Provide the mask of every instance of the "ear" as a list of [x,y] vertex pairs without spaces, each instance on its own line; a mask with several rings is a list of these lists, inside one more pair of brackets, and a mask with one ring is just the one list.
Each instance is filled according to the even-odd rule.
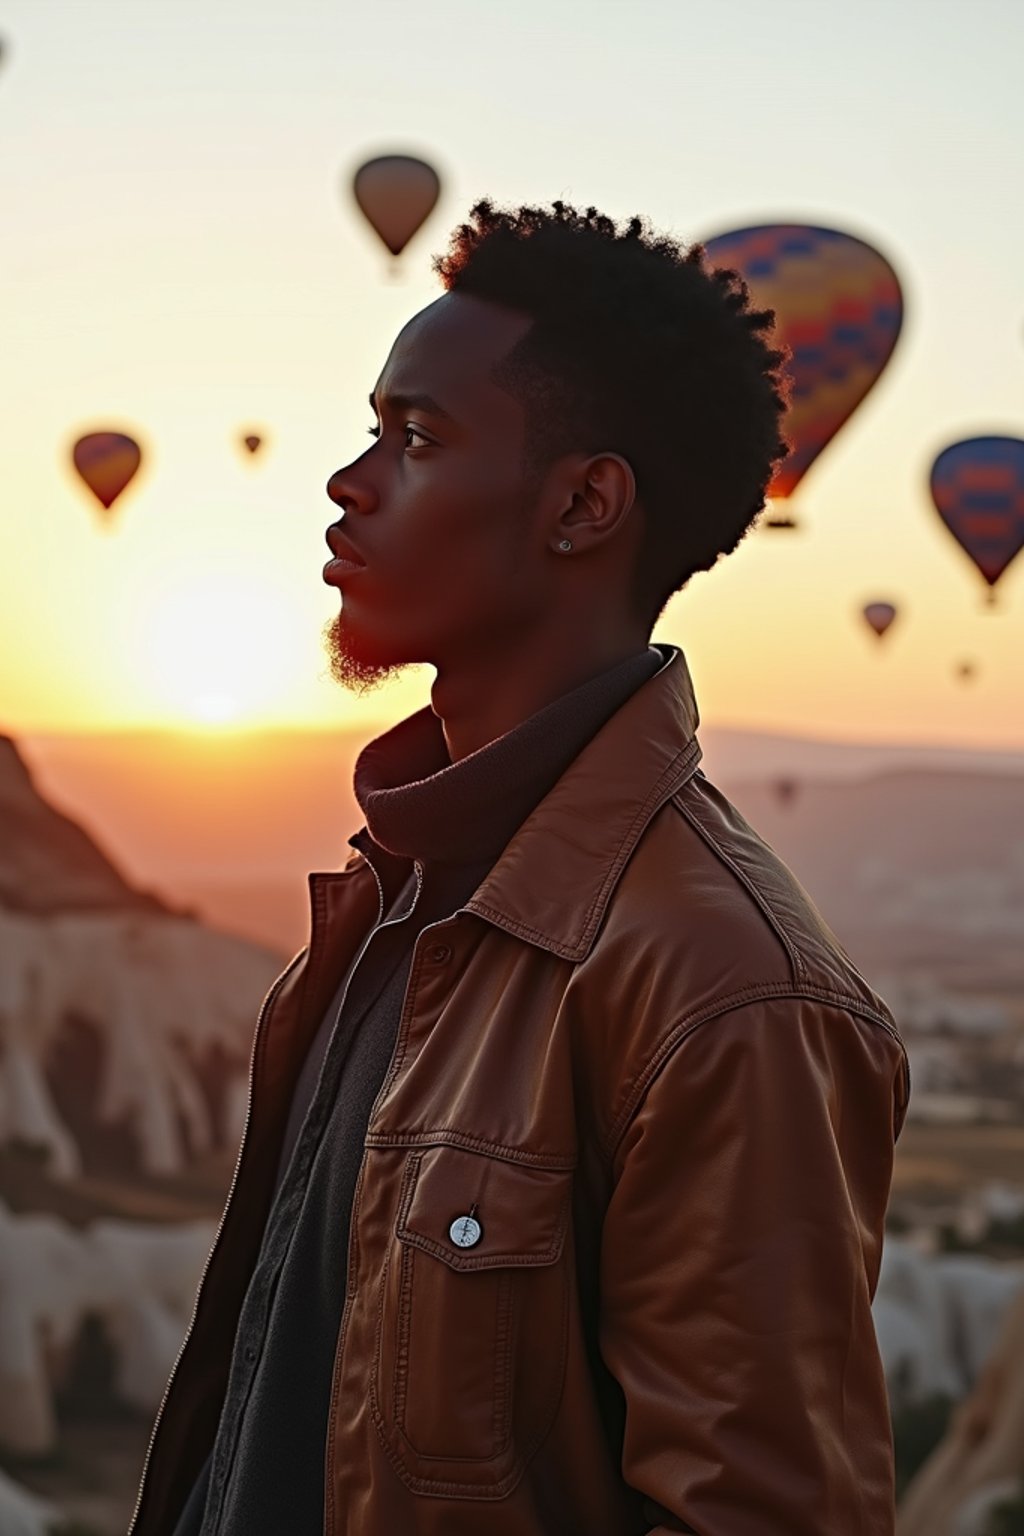
[[569,538],[577,552],[595,547],[622,530],[636,500],[636,483],[632,467],[623,456],[613,453],[603,453],[578,460],[564,473],[556,504],[559,510],[551,526],[549,541],[556,546],[563,538]]

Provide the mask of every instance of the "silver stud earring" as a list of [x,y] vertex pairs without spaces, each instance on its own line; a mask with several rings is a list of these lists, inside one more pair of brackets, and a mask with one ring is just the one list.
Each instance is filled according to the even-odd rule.
[[559,548],[564,551],[569,551],[572,547],[572,542],[568,539],[564,539],[559,543]]

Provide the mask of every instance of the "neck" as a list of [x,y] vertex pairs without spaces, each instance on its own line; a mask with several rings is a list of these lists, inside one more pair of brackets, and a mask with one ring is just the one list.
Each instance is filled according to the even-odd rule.
[[497,655],[492,651],[437,664],[437,675],[431,689],[431,708],[441,721],[452,764],[489,744],[565,693],[648,648],[649,636],[640,629],[628,635],[600,637],[584,647],[575,638],[564,637],[556,644],[519,643]]

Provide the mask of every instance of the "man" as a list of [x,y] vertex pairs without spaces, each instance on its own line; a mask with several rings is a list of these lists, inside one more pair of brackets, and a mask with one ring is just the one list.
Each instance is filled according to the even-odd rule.
[[781,363],[740,279],[631,220],[623,232],[592,208],[498,210],[483,199],[435,266],[447,291],[401,330],[372,393],[374,445],[331,477],[328,580],[342,596],[326,637],[334,677],[359,693],[417,662],[436,667],[430,704],[366,745],[354,773],[365,821],[340,872],[311,874],[311,938],[270,990],[256,1024],[248,1117],[231,1190],[148,1454],[131,1536],[636,1536],[647,1530],[717,1536],[885,1536],[893,1527],[892,1432],[871,1315],[894,1150],[910,1091],[905,1053],[895,1026],[786,868],[700,772],[696,708],[682,652],[648,639],[669,594],[735,546],[758,512],[782,443]]

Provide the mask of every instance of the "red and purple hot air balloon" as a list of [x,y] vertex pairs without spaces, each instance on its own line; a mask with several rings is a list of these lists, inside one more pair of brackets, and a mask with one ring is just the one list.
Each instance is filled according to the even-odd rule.
[[[789,498],[811,465],[872,388],[891,357],[902,327],[903,301],[899,279],[889,262],[872,246],[842,231],[816,226],[787,223],[744,228],[711,238],[704,243],[712,266],[736,268],[749,284],[755,306],[776,311],[775,339],[790,349],[791,404],[783,428],[792,448],[767,490],[772,501]],[[767,520],[771,526],[796,526],[791,516]]]
[[992,436],[962,440],[947,447],[937,456],[930,473],[931,495],[943,523],[974,564],[989,587],[988,603],[995,603],[995,585],[1024,545],[1024,440],[1010,437]]

